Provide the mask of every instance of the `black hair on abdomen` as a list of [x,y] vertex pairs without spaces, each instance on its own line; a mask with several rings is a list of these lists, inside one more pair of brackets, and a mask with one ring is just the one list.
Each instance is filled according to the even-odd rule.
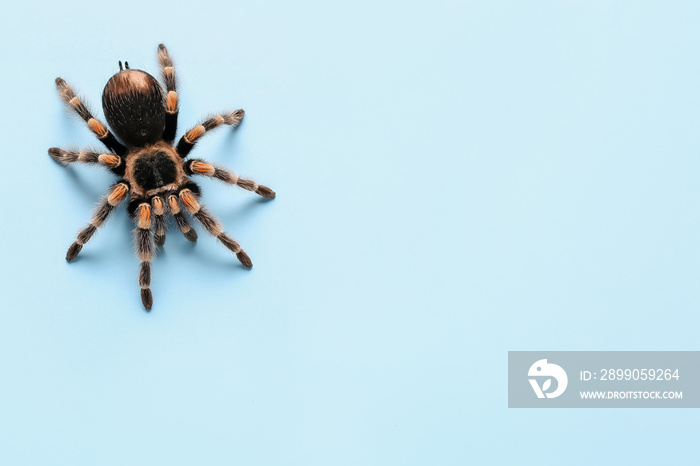
[[149,74],[140,70],[123,70],[112,77],[106,85],[103,92],[102,101],[103,108],[107,122],[117,136],[127,145],[131,147],[142,147],[156,142],[161,139],[165,124],[165,113],[163,92],[157,80]]

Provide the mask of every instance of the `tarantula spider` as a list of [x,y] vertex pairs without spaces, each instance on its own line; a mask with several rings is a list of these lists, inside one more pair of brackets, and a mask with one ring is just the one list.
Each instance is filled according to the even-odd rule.
[[102,165],[121,178],[109,190],[102,200],[93,219],[78,235],[76,240],[67,251],[66,260],[71,262],[118,205],[128,199],[128,212],[135,222],[134,239],[137,255],[141,262],[139,280],[142,302],[147,311],[151,309],[153,301],[150,285],[150,263],[154,255],[153,243],[159,247],[165,244],[166,216],[173,215],[180,230],[189,241],[195,242],[198,236],[185,216],[183,210],[200,222],[205,229],[235,254],[243,266],[251,268],[252,262],[241,246],[224,232],[220,223],[199,203],[200,189],[188,176],[195,175],[211,177],[256,193],[267,198],[275,198],[275,192],[250,180],[240,178],[233,173],[201,160],[186,158],[197,142],[207,133],[221,125],[239,126],[244,114],[242,109],[209,118],[186,132],[174,147],[179,107],[173,63],[164,44],[158,46],[158,55],[165,91],[153,76],[143,71],[129,68],[128,61],[124,66],[119,62],[120,71],[109,79],[103,91],[102,104],[107,123],[121,142],[96,118],[63,79],[57,78],[56,83],[60,96],[86,123],[110,152],[68,151],[53,147],[48,150],[49,154],[62,165],[77,162]]

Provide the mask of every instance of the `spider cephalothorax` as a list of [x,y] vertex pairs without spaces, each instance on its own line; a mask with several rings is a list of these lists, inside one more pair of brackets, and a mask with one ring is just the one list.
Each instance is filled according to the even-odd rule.
[[219,222],[199,203],[200,189],[188,176],[201,175],[216,178],[227,183],[234,184],[267,198],[275,198],[275,193],[270,189],[201,160],[186,158],[199,139],[206,133],[221,125],[238,126],[244,115],[243,109],[211,117],[184,134],[175,147],[173,143],[177,129],[178,97],[172,60],[162,43],[158,49],[158,56],[165,85],[165,92],[155,77],[143,71],[129,69],[128,62],[108,81],[103,92],[102,103],[107,122],[119,140],[93,116],[64,80],[57,78],[56,82],[60,95],[107,147],[111,152],[68,151],[57,148],[49,148],[49,154],[64,166],[72,162],[95,163],[104,166],[121,178],[107,192],[90,224],[78,234],[76,241],[68,249],[66,260],[73,260],[115,207],[129,198],[128,211],[136,224],[134,239],[141,266],[139,280],[143,305],[149,311],[152,306],[152,295],[150,289],[150,263],[154,253],[153,243],[160,248],[165,242],[166,216],[173,216],[180,230],[189,241],[196,242],[197,236],[184,212],[199,221],[204,228],[235,254],[240,262],[249,269],[253,263],[236,241],[227,236]]

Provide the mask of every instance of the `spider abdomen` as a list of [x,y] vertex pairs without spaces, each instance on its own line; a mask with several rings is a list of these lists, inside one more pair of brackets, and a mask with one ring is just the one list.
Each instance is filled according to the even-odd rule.
[[103,109],[108,123],[118,137],[130,147],[142,147],[156,142],[161,138],[165,125],[165,112],[163,91],[155,78],[144,71],[127,69],[116,74],[109,80],[104,89],[102,99]]
[[176,182],[178,172],[175,162],[164,152],[159,151],[152,154],[143,155],[134,160],[133,177],[137,184],[145,190],[155,189]]

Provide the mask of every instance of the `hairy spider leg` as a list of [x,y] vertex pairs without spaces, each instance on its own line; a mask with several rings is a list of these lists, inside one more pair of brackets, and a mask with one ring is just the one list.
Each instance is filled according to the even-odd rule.
[[77,151],[65,150],[53,147],[48,150],[49,155],[63,166],[76,162],[88,164],[99,164],[109,169],[113,172],[123,176],[125,167],[124,159],[118,155],[110,153],[103,153],[91,151]]
[[245,114],[244,110],[240,109],[229,114],[221,115],[217,115],[209,118],[188,131],[182,136],[177,145],[177,152],[182,158],[186,157],[200,138],[205,134],[222,125],[229,125],[235,128],[239,125]]
[[154,241],[157,247],[161,247],[164,245],[166,238],[166,221],[165,223],[166,204],[161,196],[154,196],[151,200],[152,211],[154,215],[153,219],[154,227]]
[[175,194],[168,195],[168,203],[171,213],[175,219],[178,227],[187,240],[192,242],[196,242],[198,238],[196,231],[191,226],[187,219],[183,214],[180,202],[178,198]]
[[95,118],[86,106],[65,81],[60,77],[55,80],[60,97],[87,123],[89,128],[98,138],[104,145],[117,154],[121,156],[126,155],[126,147],[119,143],[116,139],[103,123],[102,123]]
[[153,255],[153,250],[151,230],[152,223],[151,219],[152,211],[150,204],[146,202],[142,202],[137,208],[133,217],[136,227],[134,230],[134,240],[137,256],[141,262],[140,266],[139,283],[141,290],[141,294],[142,302],[146,310],[151,310],[153,302],[152,294],[150,288],[150,280],[151,274],[150,265]]
[[69,248],[66,255],[66,261],[72,261],[78,255],[85,243],[87,243],[96,231],[105,221],[114,209],[117,206],[126,198],[129,192],[129,186],[126,181],[122,180],[113,185],[108,192],[103,198],[96,213],[90,223],[78,235],[76,240]]
[[271,199],[275,198],[276,194],[273,190],[263,185],[257,185],[254,181],[238,177],[235,173],[213,165],[200,159],[193,159],[186,162],[184,166],[185,172],[189,175],[202,175],[217,179],[233,185],[236,185],[246,190],[254,192],[259,195]]
[[159,44],[157,54],[161,69],[161,75],[166,87],[165,110],[166,108],[166,122],[162,137],[166,142],[172,143],[176,134],[179,109],[179,100],[177,92],[177,83],[173,63],[167,49],[163,44]]
[[209,213],[203,205],[200,205],[197,199],[198,195],[188,188],[184,188],[179,194],[180,199],[189,213],[199,221],[209,233],[218,239],[221,243],[235,254],[240,262],[247,268],[252,268],[252,263],[248,255],[242,249],[239,244],[225,233],[219,221]]

